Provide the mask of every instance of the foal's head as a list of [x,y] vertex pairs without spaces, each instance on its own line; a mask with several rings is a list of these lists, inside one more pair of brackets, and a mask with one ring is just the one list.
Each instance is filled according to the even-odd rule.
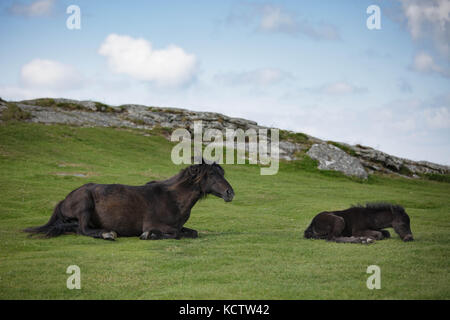
[[219,165],[215,163],[208,164],[203,161],[201,162],[203,163],[190,166],[186,169],[191,181],[200,188],[203,195],[212,194],[223,199],[227,202],[232,201],[234,195],[234,191],[230,184],[224,177],[224,169]]
[[410,219],[404,208],[401,206],[388,203],[380,202],[373,203],[368,203],[364,206],[359,207],[367,210],[373,214],[368,215],[373,218],[372,225],[379,227],[377,228],[393,227],[396,232],[400,237],[404,241],[410,241],[414,240],[412,232],[410,226]]
[[393,215],[392,227],[394,228],[394,229],[399,235],[403,241],[410,241],[414,240],[410,226],[410,219],[403,207],[399,206],[392,206],[391,208]]

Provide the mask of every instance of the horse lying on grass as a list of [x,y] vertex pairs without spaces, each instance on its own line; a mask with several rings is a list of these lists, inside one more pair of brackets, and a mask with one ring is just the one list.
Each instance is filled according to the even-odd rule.
[[385,239],[390,237],[390,232],[382,229],[392,227],[403,241],[413,241],[413,236],[410,227],[410,218],[402,206],[385,203],[369,203],[364,206],[355,206],[345,210],[329,212],[322,212],[316,215],[304,233],[304,238],[325,239],[329,241],[351,243],[371,243],[377,240]]
[[51,217],[47,224],[37,227],[28,228],[23,231],[34,233],[41,233],[49,237],[57,236],[69,232],[74,232],[84,235],[113,241],[118,236],[140,236],[140,239],[164,239],[171,238],[178,239],[182,237],[197,238],[198,234],[196,230],[183,227],[190,216],[191,210],[197,201],[209,194],[222,198],[227,202],[232,201],[234,194],[233,188],[224,177],[224,170],[219,164],[206,164],[203,160],[201,164],[192,165],[182,170],[176,175],[164,181],[152,181],[142,186],[131,186],[116,184],[100,184],[88,183],[73,191],[62,201],[57,204]]

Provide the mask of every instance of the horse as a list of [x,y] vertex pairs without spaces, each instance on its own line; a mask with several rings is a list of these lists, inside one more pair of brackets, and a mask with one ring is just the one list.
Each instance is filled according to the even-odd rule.
[[348,243],[363,243],[367,244],[379,240],[390,238],[390,232],[382,229],[392,227],[403,241],[410,241],[414,240],[410,227],[410,219],[403,206],[386,203],[367,203],[365,206],[359,205],[340,211],[322,212],[316,215],[304,233],[304,238],[321,239],[326,239],[329,241]]
[[198,231],[183,226],[190,217],[191,210],[196,203],[210,194],[220,197],[226,202],[232,201],[235,192],[224,176],[224,169],[216,163],[208,164],[202,159],[201,163],[189,166],[167,180],[149,182],[141,186],[131,186],[119,184],[102,184],[88,183],[69,193],[66,198],[57,204],[50,219],[45,225],[25,229],[24,231],[34,234],[43,234],[47,237],[54,237],[66,233],[76,233],[87,236],[109,240],[114,240],[118,237],[127,237],[138,236],[143,240],[198,238]]

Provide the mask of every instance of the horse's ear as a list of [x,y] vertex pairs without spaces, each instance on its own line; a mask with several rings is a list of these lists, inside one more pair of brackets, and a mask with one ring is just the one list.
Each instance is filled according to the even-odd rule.
[[191,163],[194,165],[198,164],[202,164],[204,161],[202,156],[201,158],[199,157],[194,155],[194,156],[191,157]]
[[216,163],[214,161],[214,163],[209,160],[207,160],[202,157],[202,161],[201,164],[203,164],[212,165]]
[[194,176],[198,174],[199,170],[199,169],[198,165],[193,165],[189,167],[188,171],[190,175]]

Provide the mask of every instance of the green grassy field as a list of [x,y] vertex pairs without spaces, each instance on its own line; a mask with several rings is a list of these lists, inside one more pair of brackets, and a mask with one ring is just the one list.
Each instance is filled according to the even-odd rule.
[[[76,235],[69,235],[48,239],[29,238],[21,229],[46,223],[56,203],[74,189],[87,182],[141,185],[151,180],[169,177],[181,170],[170,161],[171,144],[162,137],[142,131],[108,128],[86,128],[18,123],[0,125],[0,299],[450,299],[449,259],[450,255],[450,183],[371,176],[367,182],[359,182],[336,173],[320,172],[308,160],[280,164],[279,174],[261,177],[259,167],[251,165],[225,165],[226,177],[234,188],[236,195],[232,203],[210,196],[196,205],[186,226],[199,230],[199,239],[144,241],[134,238],[121,238],[113,242]],[[416,241],[403,243],[393,231],[391,239],[368,245],[329,243],[325,241],[303,239],[303,232],[314,215],[323,210],[341,209],[368,201],[388,201],[403,205],[411,218],[411,227]],[[81,290],[66,289],[66,270],[69,265],[78,265],[81,270]],[[369,290],[366,286],[368,265],[378,265],[381,269],[381,290]],[[68,175],[76,173],[87,177]]]

